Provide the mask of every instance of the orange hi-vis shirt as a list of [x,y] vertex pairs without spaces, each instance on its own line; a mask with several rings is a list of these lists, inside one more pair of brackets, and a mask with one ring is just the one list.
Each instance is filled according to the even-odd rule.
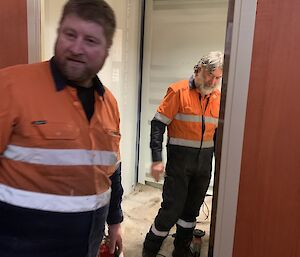
[[95,210],[109,203],[110,197],[110,181],[109,176],[113,174],[119,162],[119,144],[120,140],[119,121],[119,113],[117,103],[110,91],[99,82],[99,86],[103,91],[102,95],[95,89],[95,111],[89,123],[80,101],[77,97],[76,89],[66,85],[59,89],[49,61],[40,63],[27,65],[18,65],[0,70],[0,201],[19,206],[24,207],[49,211],[68,212],[77,212]]
[[[160,121],[167,125],[168,131],[168,144],[173,145],[177,145],[196,148],[210,148],[214,146],[213,137],[218,124],[219,111],[220,105],[220,91],[216,90],[209,95],[205,96],[201,96],[199,92],[196,91],[196,89],[191,87],[188,80],[181,80],[171,85],[168,90],[163,100],[159,106],[154,118]],[[202,147],[201,144],[201,139],[202,141]]]

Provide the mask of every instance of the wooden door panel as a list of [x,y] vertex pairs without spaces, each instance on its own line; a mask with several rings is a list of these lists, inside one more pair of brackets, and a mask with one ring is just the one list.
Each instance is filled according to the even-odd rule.
[[299,45],[300,39],[300,0],[266,0],[258,2],[249,90],[242,159],[234,248],[234,257],[300,257],[300,153],[299,149],[300,141],[300,106],[299,102],[300,90],[298,74],[300,55]]
[[0,68],[16,64],[28,62],[28,56],[27,23],[27,9],[26,0],[11,0],[7,1],[0,1],[0,29],[1,33],[0,48]]

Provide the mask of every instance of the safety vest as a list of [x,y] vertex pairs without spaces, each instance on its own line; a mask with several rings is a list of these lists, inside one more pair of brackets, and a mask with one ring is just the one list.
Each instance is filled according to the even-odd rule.
[[16,66],[0,70],[0,201],[19,206],[50,211],[67,212],[77,212],[94,210],[109,203],[110,197],[110,177],[116,169],[119,161],[119,144],[120,140],[119,121],[119,113],[116,100],[107,88],[103,88],[104,94],[100,95],[95,91],[95,109],[93,117],[88,121],[80,101],[77,97],[76,89],[65,85],[61,90],[57,90],[56,85],[49,62],[44,62],[36,64]]
[[191,87],[188,80],[183,80],[173,84],[169,87],[166,95],[159,106],[155,115],[155,118],[167,125],[168,131],[168,144],[175,145],[197,148],[210,148],[214,146],[213,138],[215,130],[217,127],[218,123],[220,100],[220,93],[217,89],[209,95],[203,97],[196,89]]

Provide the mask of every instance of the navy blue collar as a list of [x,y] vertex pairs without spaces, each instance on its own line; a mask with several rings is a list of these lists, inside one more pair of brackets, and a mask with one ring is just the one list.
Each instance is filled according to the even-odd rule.
[[[64,89],[66,85],[69,85],[74,87],[78,87],[79,85],[73,82],[66,80],[59,70],[55,62],[55,60],[53,56],[50,60],[50,65],[52,76],[54,80],[56,89],[58,91],[60,91]],[[92,79],[94,89],[95,89],[98,94],[103,97],[104,93],[105,93],[105,89],[103,85],[97,75]]]
[[192,89],[196,89],[196,87],[193,75],[192,75],[189,80],[189,88]]

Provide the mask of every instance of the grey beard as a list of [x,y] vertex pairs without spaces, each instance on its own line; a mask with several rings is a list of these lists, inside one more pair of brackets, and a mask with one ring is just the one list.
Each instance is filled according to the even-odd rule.
[[212,87],[205,86],[205,84],[202,84],[198,86],[198,89],[202,96],[203,95],[208,95],[212,93],[215,89],[217,86],[218,85],[216,85]]

